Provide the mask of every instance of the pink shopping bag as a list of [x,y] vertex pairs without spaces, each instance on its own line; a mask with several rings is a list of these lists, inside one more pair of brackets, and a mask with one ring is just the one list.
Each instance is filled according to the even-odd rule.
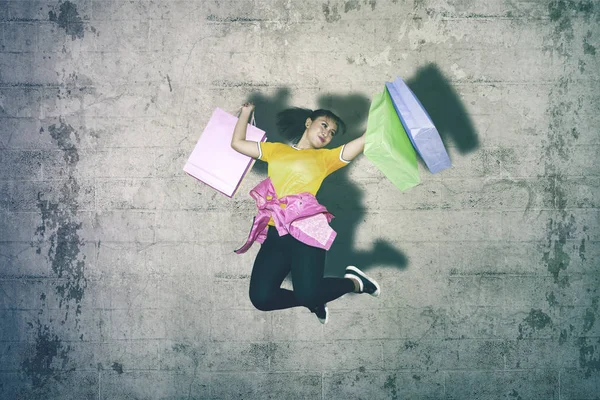
[[[231,141],[238,118],[219,108],[216,108],[183,169],[186,173],[208,185],[229,197],[233,197],[242,180],[251,168],[254,162],[252,158],[239,153],[231,148]],[[261,142],[266,140],[266,133],[250,123],[247,127],[246,140]]]

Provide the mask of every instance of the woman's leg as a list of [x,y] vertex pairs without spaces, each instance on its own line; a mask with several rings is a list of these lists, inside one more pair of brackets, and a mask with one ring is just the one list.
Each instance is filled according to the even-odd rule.
[[307,245],[289,236],[290,242],[290,246],[292,256],[291,261],[291,268],[294,294],[300,304],[306,306],[312,311],[317,307],[338,298],[347,293],[355,291],[355,285],[352,279],[344,278],[324,277],[326,250]]
[[258,309],[262,311],[267,311],[290,308],[301,305],[291,291],[280,287],[283,281],[290,271],[291,254],[287,248],[290,245],[285,236],[280,238],[274,227],[269,227],[267,237],[265,241],[261,246],[255,260],[251,276],[249,293],[252,304]]

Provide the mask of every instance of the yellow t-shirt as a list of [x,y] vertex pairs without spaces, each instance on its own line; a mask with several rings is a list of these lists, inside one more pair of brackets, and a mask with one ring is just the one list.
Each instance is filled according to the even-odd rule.
[[[333,149],[298,149],[282,143],[266,142],[259,142],[259,159],[268,163],[268,176],[270,177],[278,197],[281,198],[289,195],[307,192],[316,195],[324,179],[333,172],[349,164],[349,162],[342,159],[343,145]],[[274,225],[272,218],[269,225]]]

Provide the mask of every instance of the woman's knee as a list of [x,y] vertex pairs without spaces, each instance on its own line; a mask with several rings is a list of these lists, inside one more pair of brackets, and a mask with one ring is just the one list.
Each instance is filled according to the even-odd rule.
[[267,292],[252,291],[252,289],[249,294],[250,300],[254,307],[261,311],[268,311],[272,310],[272,303],[270,294]]

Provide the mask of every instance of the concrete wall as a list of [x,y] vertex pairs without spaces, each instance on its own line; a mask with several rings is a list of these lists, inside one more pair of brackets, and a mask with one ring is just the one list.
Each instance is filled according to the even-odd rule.
[[[303,2],[274,0],[113,0],[35,1],[0,1],[0,398],[5,399],[535,399],[597,399],[600,392],[599,270],[600,260],[600,116],[600,3],[590,0],[377,0]],[[233,201],[187,177],[181,169],[215,106],[234,112],[246,98],[256,101],[258,122],[274,141],[273,113],[286,106],[329,107],[344,116],[352,127],[345,140],[363,129],[370,98],[398,74],[410,81],[438,124],[455,166],[434,176],[421,165],[422,185],[400,192],[363,156],[325,183],[322,198],[334,213],[340,237],[328,260],[328,273],[339,274],[348,261],[366,268],[383,285],[380,299],[352,294],[329,304],[331,319],[324,327],[305,308],[266,313],[254,310],[247,296],[250,270],[258,245],[242,257],[232,253],[245,239],[254,210],[246,191],[263,178],[266,169],[258,163]]]

